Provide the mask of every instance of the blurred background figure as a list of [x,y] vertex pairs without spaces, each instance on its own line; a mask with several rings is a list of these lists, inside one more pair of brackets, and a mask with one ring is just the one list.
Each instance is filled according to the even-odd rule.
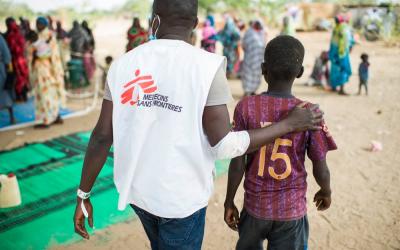
[[211,26],[215,28],[215,20],[214,16],[209,8],[207,11],[207,15],[206,20],[207,20],[209,21]]
[[[51,73],[56,81],[52,82],[56,89],[59,103],[59,106],[66,107],[66,97],[65,88],[64,71],[59,47],[57,41],[56,35],[54,31],[49,30],[48,23],[47,19],[43,17],[39,17],[36,21],[37,30],[38,34],[40,40],[46,41],[49,45],[51,49]],[[59,115],[57,118],[57,122],[61,123],[61,118]]]
[[394,26],[396,20],[395,16],[392,11],[392,6],[388,6],[388,7],[382,21],[383,25],[383,38],[385,41],[389,41],[392,37],[393,26]]
[[86,43],[90,42],[90,38],[88,34],[81,26],[78,21],[74,21],[73,24],[73,28],[69,31],[68,36],[70,40],[70,48],[71,58],[76,58],[80,59],[85,51],[84,49],[85,43]]
[[239,58],[238,57],[237,51],[240,39],[240,32],[235,23],[234,22],[233,18],[229,16],[226,16],[225,20],[226,20],[225,26],[224,26],[223,30],[218,33],[218,37],[221,42],[223,46],[223,54],[227,59],[227,75],[230,79],[233,76],[234,72],[234,68],[235,64]]
[[102,90],[106,89],[105,88],[105,84],[107,84],[107,75],[113,61],[113,57],[111,56],[107,56],[105,59],[105,65],[100,67],[103,72],[102,73]]
[[243,89],[246,96],[255,94],[261,83],[262,76],[261,65],[264,59],[264,52],[266,44],[266,34],[263,27],[261,21],[257,20],[251,23],[251,25],[245,34],[242,42],[242,46],[244,51],[244,59],[241,65],[241,70],[240,74],[242,82]]
[[350,42],[348,29],[344,19],[342,15],[338,15],[335,19],[336,25],[332,33],[332,37],[330,46],[329,57],[331,64],[330,83],[331,81],[332,90],[336,91],[339,87],[339,95],[346,95],[344,88],[345,84],[347,84],[352,73],[350,58],[351,40]]
[[81,27],[85,30],[87,34],[89,39],[88,42],[90,46],[94,51],[95,47],[95,40],[92,30],[89,26],[88,22],[85,20],[84,20],[81,25]]
[[91,83],[94,77],[96,69],[96,64],[93,52],[93,48],[91,44],[89,43],[85,43],[84,48],[83,60],[83,64],[85,72],[86,77],[88,82]]
[[215,29],[212,25],[210,20],[207,19],[204,24],[202,35],[201,47],[205,50],[212,53],[215,53],[216,49],[217,35],[217,33]]
[[7,44],[2,35],[0,35],[0,110],[7,109],[9,113],[10,119],[10,124],[14,124],[15,120],[13,112],[13,100],[12,96],[13,86],[12,84],[7,83],[7,68],[9,68],[11,64],[11,54],[7,45]]
[[291,7],[287,7],[287,10],[285,15],[283,19],[283,27],[281,33],[281,35],[285,35],[294,36],[296,35],[296,29],[295,20],[297,17],[299,11],[297,7],[293,6],[289,6]]
[[25,54],[25,38],[22,34],[19,27],[16,22],[14,18],[9,17],[6,20],[7,31],[5,35],[6,40],[10,51],[12,56],[12,67],[15,74],[15,88],[16,100],[19,101],[26,102],[28,98],[27,95],[30,87],[29,84],[29,71]]
[[[31,31],[28,35],[28,54],[29,64],[31,69],[30,73],[31,81],[33,88],[35,100],[35,119],[42,122],[34,127],[37,129],[43,129],[48,128],[55,122],[61,123],[61,119],[59,116],[59,111],[60,105],[59,100],[59,96],[57,92],[57,77],[54,73],[51,59],[52,53],[49,40],[45,40],[34,31]],[[42,51],[46,48],[39,48],[43,45],[47,45],[50,50],[49,53]],[[42,26],[45,20],[38,20],[40,29],[43,31]]]
[[316,59],[313,68],[312,72],[308,81],[306,84],[308,86],[318,86],[322,87],[327,90],[331,88],[330,86],[329,59],[329,54],[327,51],[323,51]]
[[140,19],[136,17],[135,17],[132,25],[129,29],[127,33],[128,44],[127,45],[126,50],[127,52],[139,46],[147,41],[148,35],[147,31],[141,26]]
[[26,38],[27,38],[27,34],[32,30],[30,26],[30,23],[28,19],[25,19],[22,17],[19,18],[20,22],[20,30],[22,35]]
[[61,21],[57,21],[56,24],[56,28],[57,40],[63,40],[67,38],[68,34],[62,26],[62,25]]

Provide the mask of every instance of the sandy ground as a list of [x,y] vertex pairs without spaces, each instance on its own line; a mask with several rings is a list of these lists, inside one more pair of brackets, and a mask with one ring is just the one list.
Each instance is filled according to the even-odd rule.
[[[327,212],[317,212],[311,201],[317,187],[312,177],[308,178],[309,186],[308,192],[310,231],[310,249],[400,249],[400,187],[400,156],[399,152],[400,140],[400,105],[397,101],[400,94],[399,78],[400,49],[386,48],[381,44],[362,43],[353,50],[352,57],[353,68],[356,71],[361,53],[366,52],[370,54],[371,65],[370,97],[354,96],[343,97],[297,84],[294,88],[294,93],[299,98],[320,104],[326,115],[326,120],[340,149],[328,155],[328,163],[330,167],[333,193],[333,204]],[[82,241],[69,246],[55,247],[54,249],[86,250],[91,249],[149,249],[149,244],[139,221],[128,221],[98,232],[88,241]],[[223,203],[225,195],[227,176],[215,181],[215,193],[210,201],[207,216],[206,232],[203,249],[234,249],[238,236],[223,223]],[[24,130],[24,135],[17,137],[15,131],[0,134],[0,149],[8,149],[22,145],[27,142],[39,141],[79,131],[89,130],[93,128],[98,117],[99,109],[89,115],[78,119],[67,120],[63,126],[57,126],[45,131]],[[129,22],[121,21],[117,23],[103,22],[98,23],[96,31],[99,59],[110,53],[115,56],[122,53],[125,45],[124,34]],[[305,65],[307,69],[306,74],[298,83],[306,81],[315,57],[329,45],[329,33],[303,33],[298,35],[305,45],[307,52]],[[383,143],[383,152],[373,153],[366,151],[373,139]],[[230,81],[232,90],[237,102],[242,94],[240,81]],[[357,93],[358,76],[354,74],[347,88],[349,93]],[[243,201],[243,190],[237,194],[236,204],[241,208]],[[307,169],[311,171],[311,165],[307,161]],[[234,104],[229,108],[232,113]]]

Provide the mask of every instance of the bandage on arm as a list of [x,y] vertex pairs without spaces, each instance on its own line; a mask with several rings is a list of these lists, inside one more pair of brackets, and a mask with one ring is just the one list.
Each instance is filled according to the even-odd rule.
[[242,131],[238,132],[229,132],[218,144],[213,147],[212,148],[213,153],[215,158],[219,160],[224,159],[229,159],[244,155],[248,150],[250,143],[250,136],[248,132],[246,131]]

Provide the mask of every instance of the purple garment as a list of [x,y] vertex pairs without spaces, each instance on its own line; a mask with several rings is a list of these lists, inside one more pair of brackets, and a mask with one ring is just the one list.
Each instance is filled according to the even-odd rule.
[[[307,211],[306,206],[306,198],[307,184],[306,180],[307,174],[304,163],[306,153],[312,161],[324,160],[328,151],[337,149],[336,145],[325,124],[323,124],[324,129],[320,131],[295,133],[288,134],[278,139],[273,143],[262,148],[258,151],[247,156],[246,163],[246,169],[244,185],[245,191],[245,198],[244,205],[249,214],[257,218],[271,220],[295,220],[301,218],[306,215]],[[273,97],[266,95],[259,95],[245,98],[237,105],[234,115],[234,131],[250,130],[268,126],[272,123],[278,122],[285,118],[291,110],[303,102],[296,98]]]

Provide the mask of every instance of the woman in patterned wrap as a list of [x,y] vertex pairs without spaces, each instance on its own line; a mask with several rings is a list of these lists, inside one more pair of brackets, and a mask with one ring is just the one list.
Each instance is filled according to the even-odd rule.
[[244,51],[244,58],[243,62],[241,66],[241,78],[243,86],[244,91],[246,96],[250,95],[254,95],[258,88],[261,83],[262,74],[261,67],[261,63],[263,62],[265,46],[266,46],[266,34],[260,21],[254,21],[248,30],[245,34],[242,42],[242,46]]

